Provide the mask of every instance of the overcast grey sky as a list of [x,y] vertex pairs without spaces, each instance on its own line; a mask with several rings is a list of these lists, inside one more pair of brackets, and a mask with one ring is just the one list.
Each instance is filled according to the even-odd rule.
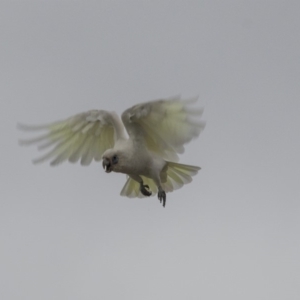
[[[300,99],[300,1],[163,1],[0,1],[0,100],[1,162],[0,181],[0,281],[1,299],[10,300],[90,299],[207,299],[280,299],[295,300],[300,298],[300,158]],[[200,138],[188,144],[180,162],[202,166],[201,170],[192,183],[168,195],[167,207],[163,209],[156,198],[142,199],[129,199],[118,196],[125,181],[125,175],[104,173],[101,164],[94,163],[88,168],[66,163],[53,169],[46,163],[35,167],[30,161],[39,155],[35,147],[23,148],[18,146],[17,139],[28,136],[16,129],[17,122],[36,124],[52,122],[91,109],[113,110],[119,113],[136,103],[179,94],[185,97],[199,95],[199,106],[205,106],[204,118],[208,123]]]

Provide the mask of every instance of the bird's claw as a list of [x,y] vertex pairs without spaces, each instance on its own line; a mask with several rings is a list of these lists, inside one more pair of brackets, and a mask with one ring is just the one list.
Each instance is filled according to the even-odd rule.
[[152,192],[148,190],[149,188],[149,186],[147,185],[143,185],[141,182],[140,189],[141,193],[145,196],[151,196]]
[[158,193],[158,198],[163,205],[163,207],[165,207],[166,201],[166,194],[164,190],[159,190]]

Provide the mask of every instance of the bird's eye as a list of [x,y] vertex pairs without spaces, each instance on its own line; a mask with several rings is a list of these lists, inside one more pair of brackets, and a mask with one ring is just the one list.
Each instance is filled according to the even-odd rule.
[[112,163],[115,164],[118,162],[118,158],[117,155],[114,155],[112,158]]

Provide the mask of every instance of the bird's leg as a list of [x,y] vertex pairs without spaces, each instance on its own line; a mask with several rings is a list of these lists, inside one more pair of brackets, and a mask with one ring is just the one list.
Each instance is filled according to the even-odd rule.
[[142,177],[138,175],[134,174],[128,174],[133,180],[137,181],[140,185],[140,192],[145,196],[151,196],[152,192],[150,190],[148,185],[144,185]]
[[165,207],[166,201],[166,194],[164,190],[163,190],[161,186],[158,186],[158,198],[163,205],[163,207]]
[[159,174],[157,174],[157,176],[152,179],[154,180],[156,184],[158,189],[158,193],[157,195],[160,202],[160,204],[161,202],[164,208],[166,204],[166,193],[163,189],[161,185],[161,179]]
[[149,187],[148,185],[144,185],[142,180],[140,183],[140,189],[141,193],[145,196],[151,196],[152,192],[151,194],[151,191],[149,191]]

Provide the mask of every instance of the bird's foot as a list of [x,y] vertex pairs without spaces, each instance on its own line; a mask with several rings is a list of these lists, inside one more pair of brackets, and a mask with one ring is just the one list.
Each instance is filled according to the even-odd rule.
[[161,189],[163,188],[159,188],[158,194],[158,198],[163,205],[163,207],[165,207],[166,201],[166,194],[164,190]]
[[142,182],[140,185],[140,189],[141,193],[145,196],[151,196],[152,192],[150,190],[149,192],[149,187],[148,185],[144,185]]

